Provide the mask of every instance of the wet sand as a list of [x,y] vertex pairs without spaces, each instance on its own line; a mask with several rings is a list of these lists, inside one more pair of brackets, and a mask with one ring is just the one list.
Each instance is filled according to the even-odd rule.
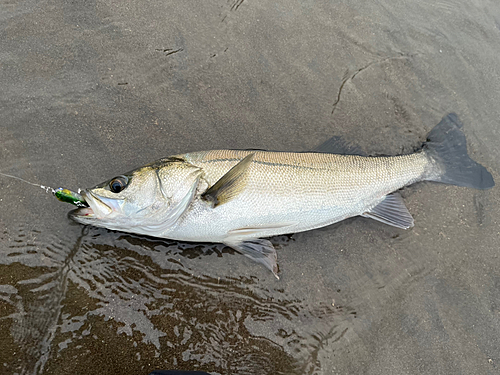
[[[334,2],[229,0],[196,2],[150,1],[25,2],[4,4],[0,10],[0,114],[0,171],[51,187],[86,188],[161,157],[196,150],[227,148],[251,148],[299,151],[310,150],[335,134],[354,142],[370,154],[410,153],[447,112],[457,112],[464,124],[470,154],[500,181],[499,112],[500,6],[494,2],[422,1],[362,3],[355,1]],[[281,279],[222,245],[180,243],[79,226],[65,216],[71,208],[40,189],[0,175],[0,374],[145,374],[157,368],[201,370],[219,374],[497,374],[500,366],[500,331],[499,188],[483,191],[422,182],[401,191],[416,225],[407,232],[359,217],[319,230],[271,239],[277,248]]]

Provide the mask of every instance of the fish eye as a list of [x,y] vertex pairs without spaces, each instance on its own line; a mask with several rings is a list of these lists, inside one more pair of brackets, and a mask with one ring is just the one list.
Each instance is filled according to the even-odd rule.
[[125,176],[120,176],[116,177],[110,181],[109,186],[110,190],[114,193],[118,193],[122,191],[127,186],[128,182],[128,178]]

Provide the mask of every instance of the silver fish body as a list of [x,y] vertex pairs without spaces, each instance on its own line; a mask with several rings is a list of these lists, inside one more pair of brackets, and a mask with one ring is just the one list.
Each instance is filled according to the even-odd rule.
[[241,240],[305,231],[325,226],[366,212],[380,203],[386,195],[405,186],[421,180],[432,168],[432,161],[422,152],[411,155],[391,157],[368,157],[319,153],[303,153],[252,151],[217,150],[176,156],[203,170],[200,193],[211,186],[246,156],[254,155],[245,177],[244,188],[238,196],[223,205],[213,208],[197,194],[186,214],[164,233],[164,237],[187,241],[226,242],[236,231]]
[[413,154],[388,157],[371,157],[312,152],[304,153],[260,151],[220,150],[197,152],[173,156],[152,163],[90,189],[83,191],[82,195],[89,207],[73,211],[70,216],[78,222],[123,231],[185,241],[225,243],[269,268],[277,275],[276,253],[271,243],[263,238],[282,234],[299,232],[326,226],[353,216],[363,215],[403,229],[413,226],[413,219],[396,190],[422,180],[435,181],[482,189],[491,188],[495,183],[487,170],[468,157],[464,135],[456,115],[450,113],[429,133],[428,140],[420,151]]

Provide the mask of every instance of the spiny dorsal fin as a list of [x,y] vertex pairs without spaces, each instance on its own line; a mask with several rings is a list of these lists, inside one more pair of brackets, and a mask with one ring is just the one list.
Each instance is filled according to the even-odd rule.
[[363,152],[360,147],[347,141],[343,138],[339,136],[334,136],[315,148],[313,151],[321,153],[326,153],[348,155],[353,155],[366,156],[366,153]]
[[388,195],[387,195],[383,201],[369,211],[362,214],[361,216],[371,218],[389,225],[403,229],[407,229],[414,226],[414,222],[413,218],[404,203],[403,199],[399,193],[393,193]]
[[206,192],[202,194],[202,198],[209,202],[213,202],[214,207],[225,203],[236,197],[241,192],[245,185],[245,174],[255,154],[253,153],[248,155],[232,168],[211,187]]

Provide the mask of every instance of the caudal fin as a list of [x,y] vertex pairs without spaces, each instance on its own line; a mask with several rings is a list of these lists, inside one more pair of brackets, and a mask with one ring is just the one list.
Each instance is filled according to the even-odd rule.
[[435,181],[443,183],[480,189],[489,189],[495,185],[492,175],[486,169],[486,168],[473,160],[468,155],[465,135],[461,130],[463,126],[455,113],[450,113],[442,119],[440,123],[434,127],[428,135],[427,140],[424,144],[424,150],[439,166],[442,172],[429,176],[428,180]]

